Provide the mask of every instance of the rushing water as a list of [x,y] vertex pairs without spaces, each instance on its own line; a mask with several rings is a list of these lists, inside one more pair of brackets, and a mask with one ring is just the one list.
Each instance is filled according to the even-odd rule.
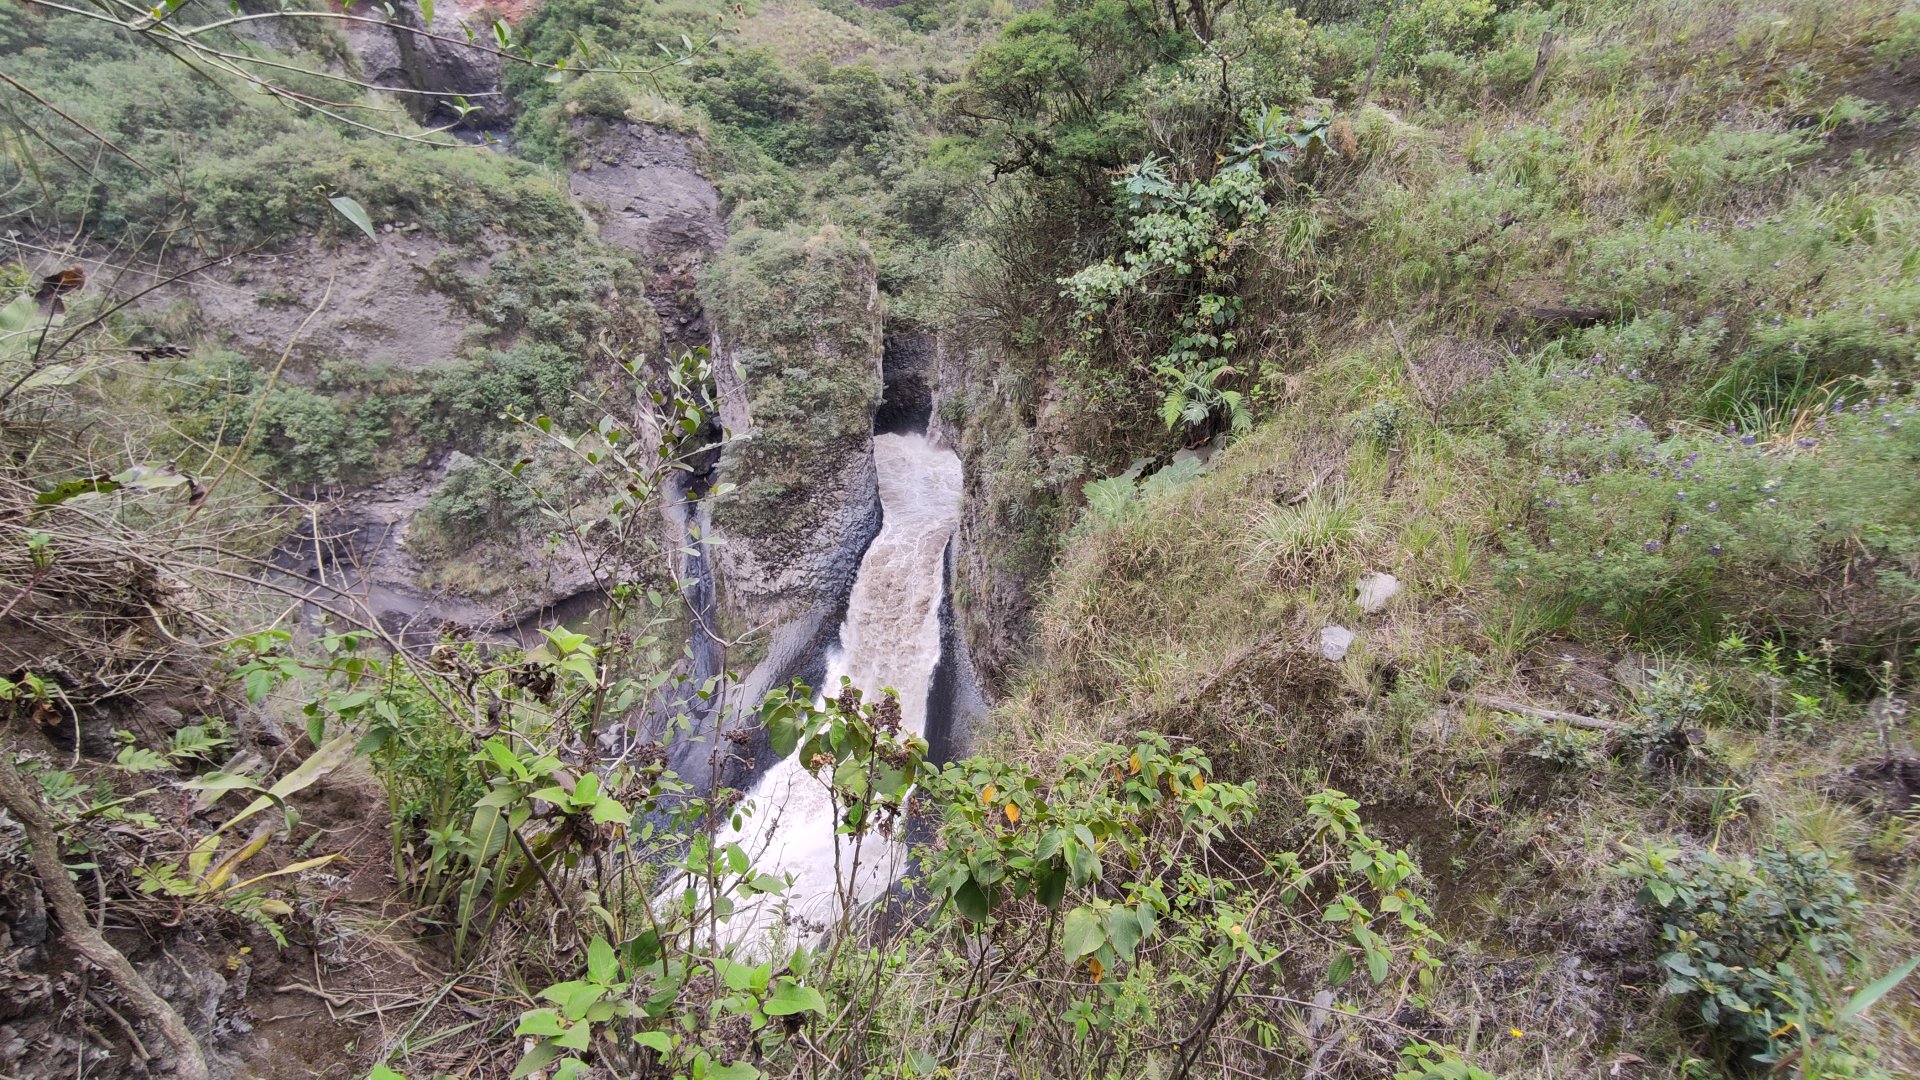
[[[944,589],[944,551],[959,519],[962,472],[956,453],[921,433],[882,434],[873,438],[883,525],[861,561],[836,651],[829,659],[826,693],[837,692],[844,675],[870,699],[887,687],[899,693],[904,727],[924,736],[933,673],[941,654],[940,608]],[[860,843],[858,866],[852,866],[854,838],[843,836],[836,866],[835,821],[824,782],[804,769],[796,757],[776,762],[747,796],[753,811],[733,838],[754,858],[755,870],[795,878],[784,897],[757,899],[758,907],[735,914],[726,935],[738,941],[761,936],[783,921],[802,937],[834,921],[842,888],[850,885],[856,903],[879,897],[903,867],[905,849],[895,838],[870,833]]]

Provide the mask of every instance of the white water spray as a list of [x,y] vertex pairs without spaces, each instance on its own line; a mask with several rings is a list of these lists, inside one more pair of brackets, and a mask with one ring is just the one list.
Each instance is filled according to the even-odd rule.
[[[962,471],[957,455],[925,434],[876,435],[874,445],[883,523],[860,564],[840,633],[840,647],[829,657],[825,693],[837,692],[845,675],[871,701],[886,687],[899,693],[904,729],[924,737],[932,675],[941,655],[939,612],[944,590],[944,552],[959,519]],[[754,812],[726,840],[739,843],[754,860],[755,871],[795,878],[783,897],[758,898],[751,909],[737,911],[722,932],[730,940],[751,942],[784,923],[793,937],[807,937],[836,921],[841,890],[850,885],[856,904],[878,898],[903,868],[906,850],[895,838],[871,832],[860,840],[857,867],[852,866],[854,837],[841,837],[837,867],[834,811],[823,779],[807,772],[795,756],[776,762],[746,797]]]

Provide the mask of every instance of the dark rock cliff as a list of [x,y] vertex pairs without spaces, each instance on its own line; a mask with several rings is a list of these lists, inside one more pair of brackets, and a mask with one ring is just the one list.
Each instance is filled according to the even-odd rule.
[[[502,58],[488,49],[468,46],[469,35],[483,44],[492,40],[490,7],[478,0],[445,0],[436,6],[430,25],[423,17],[417,0],[395,0],[385,5],[363,2],[350,5],[347,12],[362,19],[384,20],[385,26],[362,21],[345,24],[346,36],[364,78],[375,86],[410,89],[424,93],[396,95],[416,121],[431,126],[455,125],[472,131],[503,126],[511,117],[507,100],[499,91]],[[449,96],[463,97],[471,111],[463,115]]]

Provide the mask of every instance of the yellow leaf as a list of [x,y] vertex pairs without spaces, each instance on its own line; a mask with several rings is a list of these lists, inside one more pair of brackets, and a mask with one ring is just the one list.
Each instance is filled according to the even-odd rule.
[[1131,754],[1128,762],[1130,773],[1136,775],[1140,773],[1142,766],[1139,753],[1136,751]]
[[268,827],[259,828],[244,846],[223,860],[210,871],[200,887],[201,894],[211,894],[221,889],[238,867],[259,853],[271,838],[272,830],[269,823]]
[[190,875],[196,879],[203,878],[220,843],[221,836],[217,832],[204,838],[197,843],[194,851],[189,854],[187,866]]
[[303,860],[282,868],[259,875],[233,886],[235,892],[267,879],[296,874],[326,865],[345,857],[342,853],[336,853]]
[[1193,780],[1193,785],[1196,792],[1203,791],[1206,784],[1205,776],[1196,773]]
[[989,784],[982,789],[980,794],[980,798],[983,804],[991,804],[995,799],[997,795],[997,789],[993,784]]
[[1101,982],[1104,974],[1104,968],[1100,961],[1095,957],[1088,957],[1088,964],[1089,973],[1093,982],[1097,984]]
[[1017,824],[1020,819],[1021,815],[1020,809],[1013,803],[1010,802],[1005,805],[1004,810],[1005,815],[1010,823]]

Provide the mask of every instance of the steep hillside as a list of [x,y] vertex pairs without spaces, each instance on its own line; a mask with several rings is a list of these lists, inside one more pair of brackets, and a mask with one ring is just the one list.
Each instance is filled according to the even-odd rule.
[[[1913,952],[1912,731],[1905,703],[1916,657],[1915,239],[1910,228],[1919,78],[1911,12],[1894,6],[1590,5],[1548,7],[1428,3],[1350,22],[1262,17],[1233,32],[1223,90],[1288,113],[1194,125],[1211,55],[1172,65],[1115,39],[1097,7],[1024,17],[975,61],[965,93],[1005,162],[1030,174],[1029,198],[1000,205],[962,286],[986,297],[964,398],[972,512],[966,577],[975,650],[1007,693],[988,745],[1013,757],[1051,758],[1147,728],[1192,740],[1278,812],[1252,826],[1256,845],[1287,842],[1298,797],[1334,785],[1419,860],[1452,943],[1430,1012],[1514,1076],[1708,1068],[1700,1059],[1786,1056],[1794,1027],[1780,1003],[1896,967]],[[1916,1069],[1910,998],[1861,1039],[1895,1075]],[[1858,968],[1810,959],[1799,935],[1842,924]],[[1773,903],[1798,904],[1797,929],[1730,930]],[[1194,156],[1194,141],[1223,148],[1227,164]]]

